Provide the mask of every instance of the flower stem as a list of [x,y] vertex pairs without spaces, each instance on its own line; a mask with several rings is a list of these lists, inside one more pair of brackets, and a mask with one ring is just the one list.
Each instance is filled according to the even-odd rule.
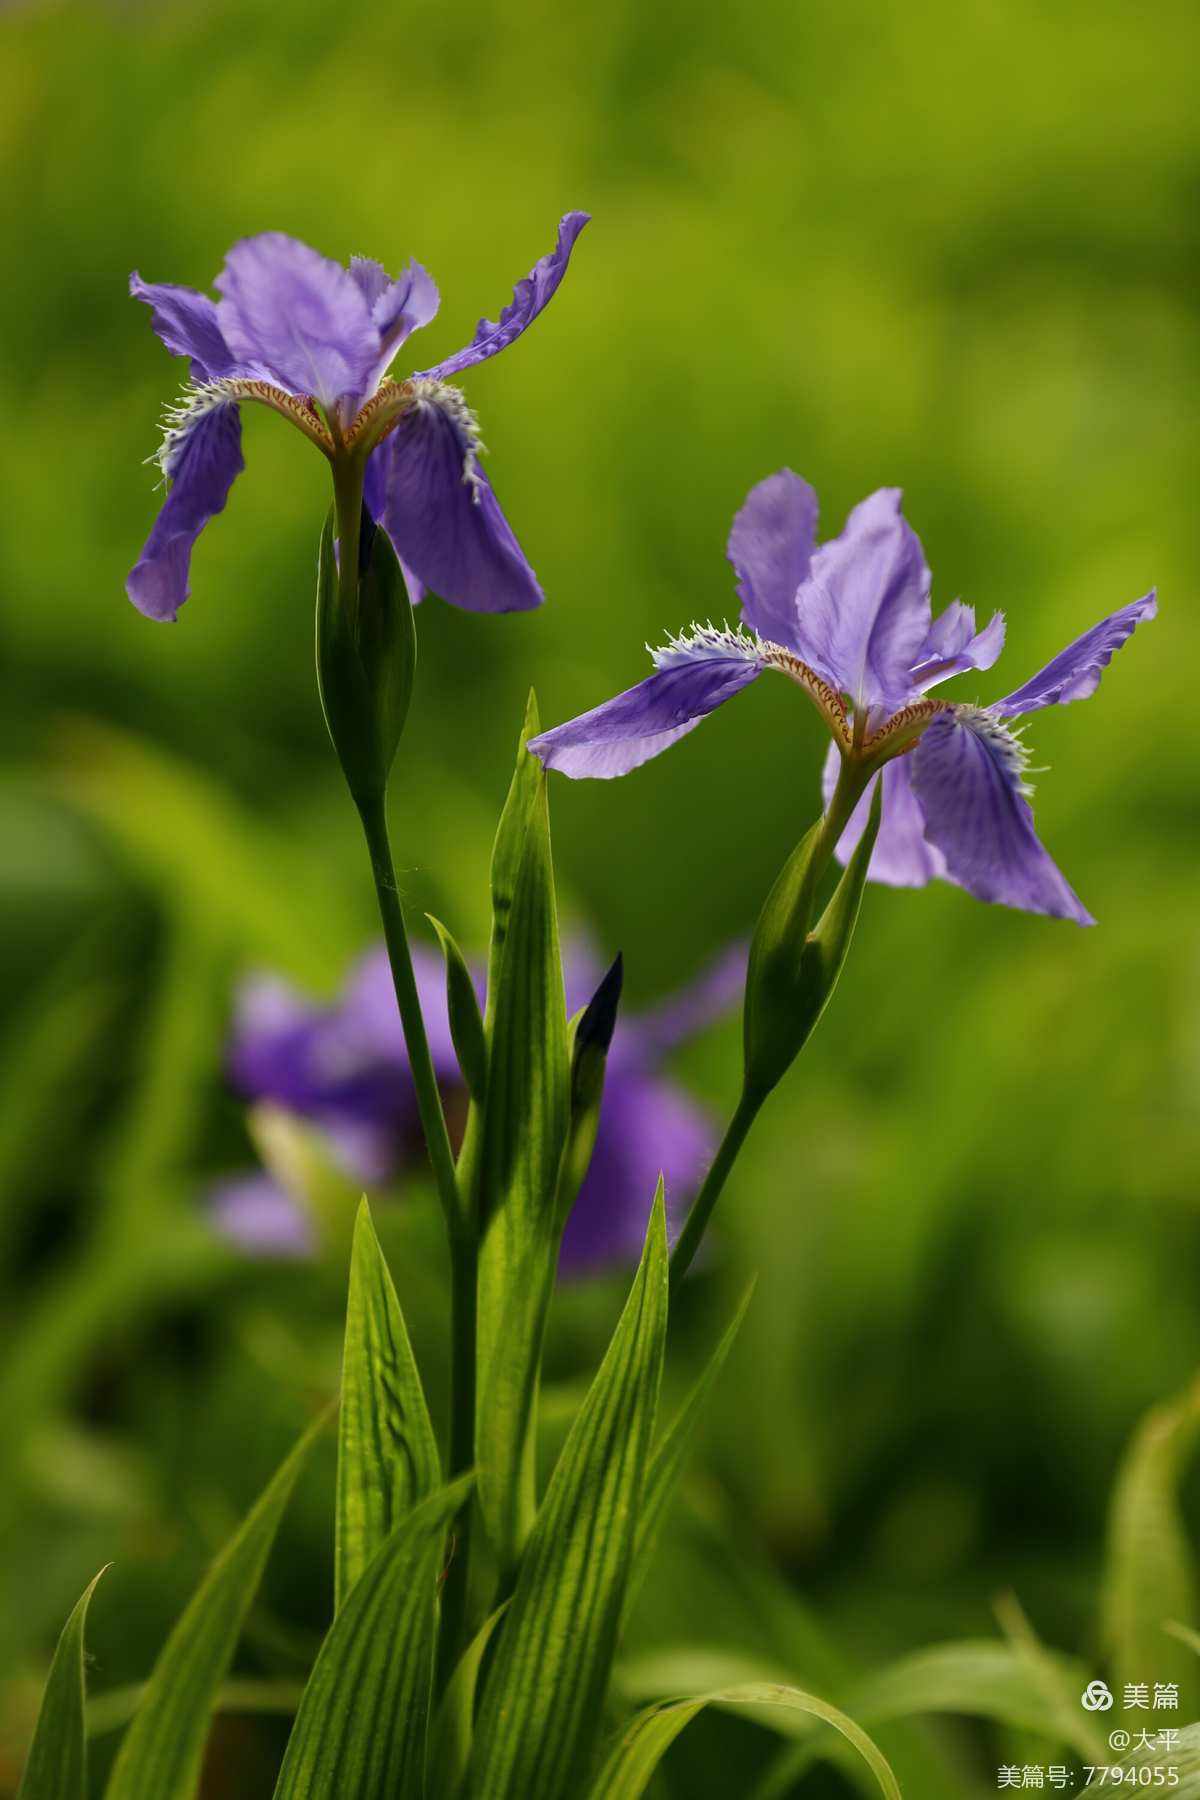
[[[450,1264],[450,1412],[447,1453],[447,1479],[470,1470],[475,1460],[476,1311],[477,1241],[470,1201],[459,1181],[417,989],[403,904],[396,878],[386,815],[386,774],[351,790],[361,820],[374,878],[377,900],[424,1138],[444,1217]],[[338,544],[338,604],[352,628],[358,614],[365,458],[361,455],[340,453],[332,460]],[[443,1656],[452,1668],[465,1624],[465,1595],[469,1509],[465,1507],[457,1523],[458,1542],[443,1614]]]
[[670,1259],[670,1284],[673,1292],[689,1269],[729,1174],[766,1096],[744,1089],[706,1178],[688,1214]]
[[[733,1165],[771,1088],[747,1082],[704,1182],[688,1214],[670,1259],[670,1284],[673,1293],[689,1269]],[[835,789],[825,813],[811,836],[811,848],[807,853],[807,880],[813,894],[832,857],[836,846],[849,819],[866,787],[869,777],[856,757],[844,756]]]
[[396,882],[382,797],[377,803],[359,805],[374,877],[378,902],[424,1137],[445,1217],[450,1252],[452,1280],[453,1404],[448,1475],[452,1478],[471,1466],[474,1407],[474,1308],[475,1279],[473,1235],[462,1207],[453,1156],[419,1000],[401,897]]

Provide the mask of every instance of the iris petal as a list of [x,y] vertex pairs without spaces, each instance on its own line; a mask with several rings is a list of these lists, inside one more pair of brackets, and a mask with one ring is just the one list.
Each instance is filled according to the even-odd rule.
[[440,390],[433,383],[372,456],[368,505],[384,525],[403,564],[421,584],[452,604],[474,611],[499,613],[533,608],[542,603],[542,591],[484,473],[477,467],[473,421],[456,389]]
[[745,652],[698,648],[628,690],[579,717],[529,740],[529,748],[549,767],[572,777],[612,778],[623,774],[656,756],[696,727],[701,719],[753,681],[762,672],[763,662]]
[[314,1247],[312,1227],[303,1211],[281,1185],[268,1174],[255,1173],[229,1178],[217,1184],[209,1197],[213,1221],[221,1235],[241,1249],[254,1255],[302,1258],[312,1254]]
[[1139,623],[1156,615],[1156,592],[1152,589],[1148,594],[1116,611],[1077,639],[1021,687],[996,704],[994,710],[1005,717],[1019,716],[1053,704],[1063,704],[1091,696],[1097,689],[1103,671],[1117,650],[1125,644]]
[[952,676],[972,670],[986,670],[993,666],[1002,651],[1005,639],[1005,622],[1003,613],[996,612],[985,627],[976,632],[974,609],[959,601],[953,601],[934,621],[912,671],[913,685],[924,692]]
[[192,380],[206,383],[230,375],[237,365],[219,325],[216,304],[209,296],[182,286],[146,283],[135,270],[130,278],[130,294],[152,308],[152,328],[171,353],[192,358]]
[[222,297],[216,309],[221,332],[238,362],[264,367],[290,393],[314,396],[329,408],[344,394],[361,394],[380,355],[380,338],[360,283],[342,266],[283,233],[271,232],[242,240],[231,249],[215,284]]
[[812,558],[809,576],[798,591],[795,648],[802,659],[859,705],[896,707],[912,696],[911,670],[930,631],[930,576],[918,538],[901,515],[899,489],[881,489],[854,508],[841,535],[819,547]]
[[196,538],[210,519],[222,510],[233,482],[243,468],[240,419],[237,407],[226,402],[201,413],[174,449],[169,472],[171,488],[126,585],[128,596],[143,614],[159,620],[173,620],[188,596],[190,560]]
[[814,548],[819,505],[813,488],[786,468],[756,484],[735,517],[727,545],[727,555],[736,572],[743,620],[765,639],[796,651],[796,592],[808,574]]
[[379,334],[378,353],[365,385],[364,398],[374,391],[399,349],[412,333],[429,323],[436,315],[440,302],[439,292],[432,278],[420,264],[412,260],[402,275],[393,280],[379,262],[361,257],[352,257],[348,271],[369,305],[372,322]]
[[438,379],[446,379],[486,360],[508,346],[520,336],[547,305],[565,275],[575,241],[591,216],[583,212],[571,211],[560,220],[555,248],[537,262],[529,275],[517,283],[512,299],[502,311],[498,321],[480,320],[470,344],[424,373]]
[[930,723],[912,754],[912,786],[925,816],[927,837],[945,857],[947,877],[980,899],[1092,925],[1092,919],[1038,839],[1023,779],[1024,758],[1019,743],[1002,725],[995,711],[963,707],[946,710]]

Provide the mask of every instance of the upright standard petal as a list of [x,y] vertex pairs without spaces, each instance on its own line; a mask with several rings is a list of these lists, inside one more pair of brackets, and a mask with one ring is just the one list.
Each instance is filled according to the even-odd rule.
[[[926,836],[924,814],[911,786],[911,755],[904,755],[886,764],[880,774],[873,779],[851,815],[836,848],[836,856],[843,865],[849,861],[865,829],[876,780],[883,781],[883,805],[881,822],[867,877],[884,884],[899,887],[922,887],[935,878],[946,878],[946,860]],[[823,798],[828,806],[836,784],[840,761],[836,745],[830,746],[823,772]]]
[[798,591],[795,648],[800,656],[857,705],[897,707],[913,694],[910,671],[930,631],[930,576],[918,538],[902,516],[900,489],[881,489],[852,510],[841,536],[821,546],[813,555],[809,577]]
[[430,322],[436,315],[440,302],[438,289],[428,272],[413,260],[402,275],[393,280],[379,263],[367,258],[351,257],[349,273],[363,294],[370,309],[372,321],[379,334],[378,355],[365,383],[364,398],[374,391],[399,349],[412,333]]
[[976,631],[974,609],[959,601],[954,601],[935,619],[911,672],[914,687],[925,693],[946,679],[969,670],[986,670],[993,666],[1003,649],[1005,637],[1005,622],[1003,613],[996,612],[982,630]]
[[270,232],[242,240],[233,246],[215,285],[222,296],[216,310],[220,330],[237,361],[269,370],[276,381],[293,394],[313,395],[329,408],[342,396],[362,393],[380,354],[380,338],[362,288],[346,269],[284,233]]
[[480,320],[470,344],[424,373],[438,379],[446,379],[489,358],[505,348],[521,335],[553,297],[566,271],[575,241],[590,217],[587,213],[572,210],[560,221],[555,249],[540,259],[528,276],[517,283],[512,300],[503,310],[498,321]]
[[191,378],[198,383],[212,382],[232,373],[237,365],[219,326],[216,304],[209,296],[185,287],[144,282],[135,270],[130,277],[130,294],[151,307],[153,330],[172,354],[191,357]]
[[962,706],[947,709],[929,724],[912,754],[912,785],[925,817],[927,837],[945,857],[947,877],[980,899],[1071,920],[1083,926],[1095,923],[1037,838],[1024,775],[1026,755],[1018,739],[1002,725],[996,710]]
[[743,620],[764,639],[797,651],[797,590],[808,576],[814,548],[819,505],[813,488],[787,468],[757,483],[735,517],[727,545],[727,556],[737,575]]
[[710,629],[676,642],[656,654],[657,672],[631,689],[579,717],[529,740],[529,748],[547,766],[571,777],[609,778],[622,775],[657,755],[695,728],[701,719],[758,677],[765,665],[754,641],[734,631],[718,632]]
[[477,460],[479,445],[477,425],[459,389],[422,379],[413,383],[416,402],[371,458],[368,505],[385,526],[400,560],[422,585],[452,604],[474,611],[497,613],[530,609],[542,603],[542,591]]
[[1139,623],[1157,615],[1156,590],[1152,589],[1148,594],[1118,610],[1077,639],[1020,688],[995,704],[994,710],[1005,717],[1019,716],[1053,704],[1063,704],[1091,696],[1097,689],[1103,671],[1117,650],[1125,644]]
[[126,583],[128,597],[145,616],[160,620],[174,620],[189,591],[189,572],[192,549],[198,535],[209,520],[223,509],[232,483],[243,469],[240,417],[236,405],[223,402],[199,412],[171,440],[163,468],[171,487],[141,554]]

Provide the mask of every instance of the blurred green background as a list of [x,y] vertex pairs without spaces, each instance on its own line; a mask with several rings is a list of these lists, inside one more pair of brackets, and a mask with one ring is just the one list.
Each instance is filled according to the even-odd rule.
[[[549,597],[535,616],[480,620],[430,601],[420,612],[421,675],[392,809],[407,892],[479,949],[486,927],[486,861],[528,683],[554,723],[642,677],[645,639],[737,608],[723,541],[746,489],[785,462],[816,484],[828,534],[867,490],[898,482],[935,574],[935,597],[1008,612],[1006,661],[977,697],[1009,690],[1091,622],[1159,582],[1163,615],[1123,652],[1094,701],[1035,719],[1039,829],[1100,925],[1094,932],[979,905],[954,888],[871,892],[836,1006],[760,1125],[723,1206],[717,1254],[687,1295],[672,1379],[681,1384],[751,1270],[759,1289],[633,1646],[721,1644],[815,1683],[944,1638],[994,1634],[993,1596],[1012,1587],[1047,1640],[1091,1657],[1106,1501],[1121,1448],[1146,1406],[1186,1385],[1200,1360],[1197,1076],[1200,1054],[1196,728],[1197,19],[1183,0],[697,4],[613,2],[115,4],[7,5],[0,20],[0,205],[9,274],[0,291],[2,920],[5,1081],[0,1093],[3,1474],[0,1792],[11,1792],[45,1660],[67,1610],[100,1563],[115,1562],[92,1611],[95,1692],[140,1678],[204,1563],[336,1372],[343,1246],[309,1269],[242,1264],[210,1244],[197,1205],[206,1174],[250,1160],[242,1116],[221,1082],[222,1037],[237,973],[264,963],[326,993],[373,932],[372,895],[313,689],[311,607],[325,468],[273,415],[246,417],[247,472],[195,555],[192,598],[175,629],[142,620],[121,587],[151,520],[157,415],[182,378],[125,292],[128,272],[206,287],[236,236],[281,227],[340,257],[421,258],[443,294],[417,360],[454,350],[547,248],[567,207],[594,213],[559,298],[515,350],[465,378],[491,448],[489,472]],[[555,783],[551,802],[564,911],[625,958],[632,1004],[673,988],[752,921],[772,876],[816,808],[821,728],[787,684],[764,683],[669,755],[620,783]],[[295,1678],[328,1608],[328,1463],[293,1509],[244,1660],[247,1669]],[[670,1756],[665,1793],[726,1796],[766,1766],[772,1745],[749,1724],[704,1719]],[[926,1726],[894,1751],[921,1797],[994,1789],[997,1737],[962,1722]],[[394,1267],[422,1351],[439,1357],[439,1273],[426,1195],[388,1214]],[[230,1716],[217,1729],[207,1794],[261,1794],[284,1727]],[[562,1296],[553,1357],[569,1395],[612,1323],[617,1284]],[[688,1051],[680,1070],[719,1115],[735,1096],[739,1033],[733,1020]],[[778,1788],[804,1797],[858,1791],[827,1767]]]

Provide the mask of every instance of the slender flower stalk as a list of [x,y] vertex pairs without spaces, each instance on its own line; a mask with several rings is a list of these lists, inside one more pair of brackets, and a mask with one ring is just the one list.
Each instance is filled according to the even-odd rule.
[[460,1190],[444,1110],[430,1051],[409,944],[403,903],[396,880],[382,795],[376,803],[364,803],[360,809],[395,991],[407,1047],[420,1121],[443,1212],[450,1254],[452,1297],[451,1328],[452,1358],[451,1477],[472,1466],[471,1420],[474,1416],[474,1322],[475,1232]]
[[[673,1290],[688,1272],[732,1168],[775,1081],[760,1074],[753,1053],[752,1009],[756,997],[755,962],[765,936],[762,921],[752,949],[746,996],[746,1063],[741,1095],[710,1169],[679,1234],[670,1259],[670,1279]],[[805,863],[801,872],[804,916],[798,929],[802,944],[806,938],[808,921],[816,891],[831,862],[839,840],[870,777],[849,758],[841,763],[839,780],[824,814],[800,849]],[[840,967],[840,958],[818,1003],[818,1016]],[[807,1037],[811,1024],[793,1019],[787,1023]],[[786,1044],[784,1061],[789,1064],[801,1044]],[[779,885],[785,884],[790,870],[785,867]],[[768,898],[764,920],[772,904]]]
[[670,1281],[673,1292],[689,1270],[730,1173],[767,1096],[744,1088],[702,1187],[694,1202],[672,1251],[670,1262]]

